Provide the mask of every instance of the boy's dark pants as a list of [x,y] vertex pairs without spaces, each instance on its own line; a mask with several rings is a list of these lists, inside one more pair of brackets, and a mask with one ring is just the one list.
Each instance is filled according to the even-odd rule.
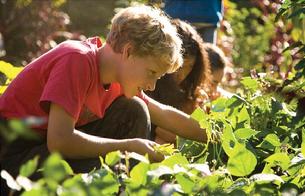
[[[119,139],[132,138],[140,138],[149,139],[151,127],[150,118],[147,106],[144,101],[137,97],[130,99],[121,96],[112,103],[107,110],[103,119],[95,121],[84,126],[76,128],[77,129],[89,134],[107,138]],[[31,141],[20,139],[12,143],[3,157],[1,161],[1,168],[9,172],[14,178],[18,175],[20,166],[27,161],[38,155],[40,156],[40,164],[48,157],[49,153],[46,142],[46,138],[42,138],[41,141]],[[94,168],[100,168],[100,162],[98,156],[97,158],[81,159],[65,159],[70,165],[75,173],[89,172]]]

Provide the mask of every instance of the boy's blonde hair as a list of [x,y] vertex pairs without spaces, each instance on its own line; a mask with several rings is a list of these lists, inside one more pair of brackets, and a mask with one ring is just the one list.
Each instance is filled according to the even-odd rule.
[[174,72],[182,65],[183,61],[181,51],[182,42],[178,35],[175,27],[171,24],[170,20],[161,10],[146,6],[136,6],[123,9],[115,15],[112,21],[112,25],[106,41],[112,47],[115,52],[120,52],[125,44],[131,43],[132,47],[132,54],[138,56],[149,56],[155,58],[157,63],[163,66],[167,66],[168,73]]

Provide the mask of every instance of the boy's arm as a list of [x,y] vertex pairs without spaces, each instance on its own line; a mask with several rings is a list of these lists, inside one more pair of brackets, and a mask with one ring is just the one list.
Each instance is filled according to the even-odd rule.
[[165,105],[158,102],[147,96],[146,96],[148,100],[148,107],[151,117],[151,121],[158,126],[166,130],[168,130],[177,135],[181,136],[185,138],[194,140],[202,142],[206,142],[207,140],[207,136],[205,130],[200,128],[200,127],[199,123],[183,112],[176,109],[170,106]]
[[133,151],[142,154],[148,153],[149,157],[154,161],[158,161],[162,160],[162,156],[154,152],[153,145],[157,144],[149,140],[134,138],[136,139],[124,139],[120,140],[114,139],[103,138],[87,134],[74,129],[75,125],[75,120],[60,106],[56,104],[51,103],[49,115],[48,129],[47,134],[47,146],[50,151],[57,151],[61,153],[64,157],[69,158],[90,158],[97,157],[101,155],[105,155],[109,152],[117,150],[126,151]]

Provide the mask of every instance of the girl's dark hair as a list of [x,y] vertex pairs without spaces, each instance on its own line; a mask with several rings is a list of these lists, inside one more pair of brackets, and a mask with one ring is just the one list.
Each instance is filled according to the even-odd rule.
[[216,46],[212,44],[209,43],[205,43],[204,46],[205,51],[207,52],[211,68],[212,75],[213,73],[213,72],[218,70],[220,69],[224,69],[228,63],[227,62],[226,58],[222,50]]
[[204,43],[202,38],[192,26],[186,22],[182,21],[178,19],[176,19],[171,22],[177,27],[177,31],[181,38],[183,43],[182,47],[184,51],[183,53],[184,57],[191,56],[195,56],[195,62],[191,71],[181,84],[181,88],[185,91],[187,96],[191,99],[195,99],[195,91],[197,87],[203,82],[207,83],[209,81],[210,71],[210,66],[207,53],[203,46]]
[[191,25],[186,22],[185,22],[178,19],[172,20],[172,24],[177,27],[177,31],[183,43],[182,45],[184,58],[189,57],[195,57],[195,61],[193,67],[191,71],[183,81],[179,84],[173,79],[172,74],[167,74],[157,82],[155,91],[146,93],[153,98],[162,103],[170,105],[175,107],[179,109],[187,102],[193,102],[191,103],[194,107],[196,103],[196,88],[202,83],[206,84],[210,83],[210,65],[207,53],[204,49],[203,43],[204,44],[203,40],[197,32]]

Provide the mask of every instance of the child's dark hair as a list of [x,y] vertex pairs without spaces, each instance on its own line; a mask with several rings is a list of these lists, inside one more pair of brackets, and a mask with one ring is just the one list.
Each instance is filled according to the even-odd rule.
[[188,98],[193,99],[195,98],[195,93],[197,86],[204,82],[208,83],[210,79],[210,65],[207,53],[203,46],[203,40],[197,32],[191,25],[186,22],[182,21],[178,19],[172,20],[172,22],[176,27],[182,41],[183,55],[184,57],[191,56],[195,56],[195,62],[191,71],[181,84],[182,89],[185,91]]
[[[180,109],[187,104],[191,104],[194,110],[196,103],[196,89],[201,83],[210,84],[210,66],[207,53],[204,49],[204,45],[203,40],[194,28],[189,24],[180,20],[176,19],[172,20],[172,24],[177,27],[177,31],[182,41],[182,46],[183,54],[184,58],[191,57],[195,57],[195,61],[191,71],[183,81],[179,84],[175,81],[172,74],[168,74],[163,77],[159,80],[157,82],[155,91],[146,93],[151,96],[151,97],[162,103],[170,105]],[[179,72],[179,70],[176,71]]]
[[220,69],[224,69],[226,67],[227,63],[226,57],[221,49],[214,45],[209,43],[205,43],[204,46],[205,51],[207,52],[210,63],[211,71],[212,73]]

